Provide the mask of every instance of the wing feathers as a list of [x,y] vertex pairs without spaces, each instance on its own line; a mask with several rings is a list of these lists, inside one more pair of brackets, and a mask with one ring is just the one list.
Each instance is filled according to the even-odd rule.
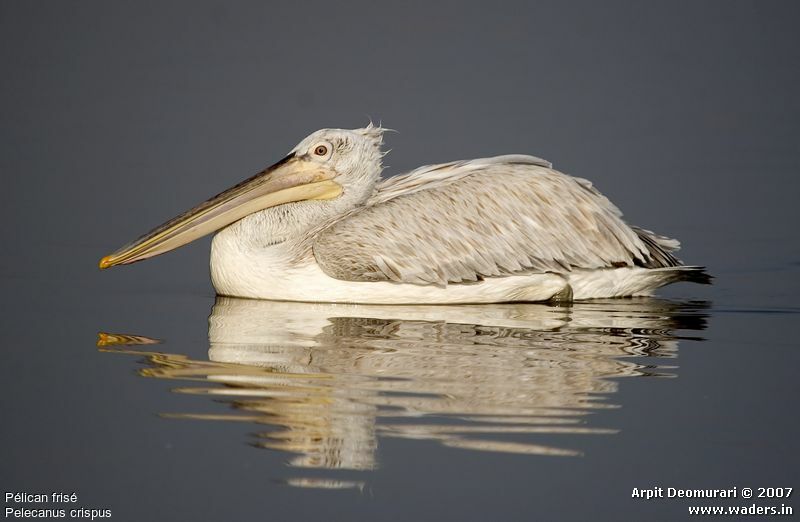
[[313,247],[314,254],[322,269],[332,277],[356,281],[391,281],[404,283],[445,285],[526,272],[563,272],[578,268],[600,268],[618,266],[676,266],[680,264],[670,252],[677,247],[677,242],[625,224],[618,209],[586,180],[571,177],[550,169],[549,162],[529,156],[502,156],[422,167],[408,174],[383,181],[366,205],[325,229],[316,237]]

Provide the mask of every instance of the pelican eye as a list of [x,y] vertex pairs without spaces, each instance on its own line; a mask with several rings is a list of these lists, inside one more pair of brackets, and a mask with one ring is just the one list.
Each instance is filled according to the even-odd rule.
[[327,155],[328,151],[328,147],[324,145],[318,145],[314,150],[314,154],[318,156],[323,156]]

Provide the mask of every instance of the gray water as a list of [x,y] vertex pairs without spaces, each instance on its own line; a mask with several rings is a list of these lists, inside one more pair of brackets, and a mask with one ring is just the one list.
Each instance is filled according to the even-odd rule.
[[[795,495],[787,499],[631,499],[632,488],[799,487],[797,396],[800,242],[798,238],[800,11],[793,2],[621,3],[541,3],[407,5],[210,3],[127,5],[102,3],[4,2],[0,4],[0,169],[5,190],[0,213],[3,350],[0,482],[4,492],[77,492],[79,507],[112,509],[113,520],[669,520],[688,518],[688,505],[798,506]],[[427,163],[507,153],[532,153],[548,159],[565,172],[590,179],[624,211],[629,222],[681,239],[683,260],[708,266],[714,286],[675,285],[650,298],[598,301],[555,307],[538,304],[388,307],[264,302],[215,297],[208,276],[208,238],[148,262],[100,272],[96,260],[140,233],[273,162],[316,127],[365,125],[369,116],[400,132],[388,135],[387,176]],[[53,507],[5,503],[6,507]]]

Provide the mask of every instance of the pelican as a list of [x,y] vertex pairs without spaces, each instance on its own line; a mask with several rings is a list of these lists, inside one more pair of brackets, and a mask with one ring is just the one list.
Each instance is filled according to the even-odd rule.
[[361,129],[322,129],[306,137],[284,158],[259,173],[161,225],[101,260],[100,268],[127,264],[160,255],[216,231],[211,248],[210,269],[213,285],[219,295],[273,300],[379,304],[438,304],[557,301],[649,295],[657,288],[680,280],[709,284],[710,277],[701,266],[685,266],[672,254],[680,247],[677,241],[625,223],[619,210],[587,180],[560,173],[546,160],[526,155],[507,155],[424,166],[393,178],[381,179],[384,128],[370,124]]

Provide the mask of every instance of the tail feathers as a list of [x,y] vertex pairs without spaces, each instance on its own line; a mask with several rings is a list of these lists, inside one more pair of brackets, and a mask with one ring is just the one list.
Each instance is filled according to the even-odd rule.
[[667,274],[663,284],[684,281],[702,284],[711,284],[713,277],[705,271],[705,267],[699,266],[683,266],[681,261],[671,253],[679,250],[681,244],[678,240],[659,235],[651,231],[637,227],[632,227],[646,248],[650,258],[644,263],[644,267],[662,271]]
[[706,268],[702,266],[680,266],[676,267],[665,268],[661,270],[669,272],[671,276],[668,283],[686,281],[701,284],[712,284],[713,276],[712,276],[706,272]]
[[678,240],[659,235],[651,231],[637,227],[631,227],[645,246],[649,255],[649,259],[643,264],[647,268],[680,267],[683,263],[671,253],[680,249],[680,243]]

